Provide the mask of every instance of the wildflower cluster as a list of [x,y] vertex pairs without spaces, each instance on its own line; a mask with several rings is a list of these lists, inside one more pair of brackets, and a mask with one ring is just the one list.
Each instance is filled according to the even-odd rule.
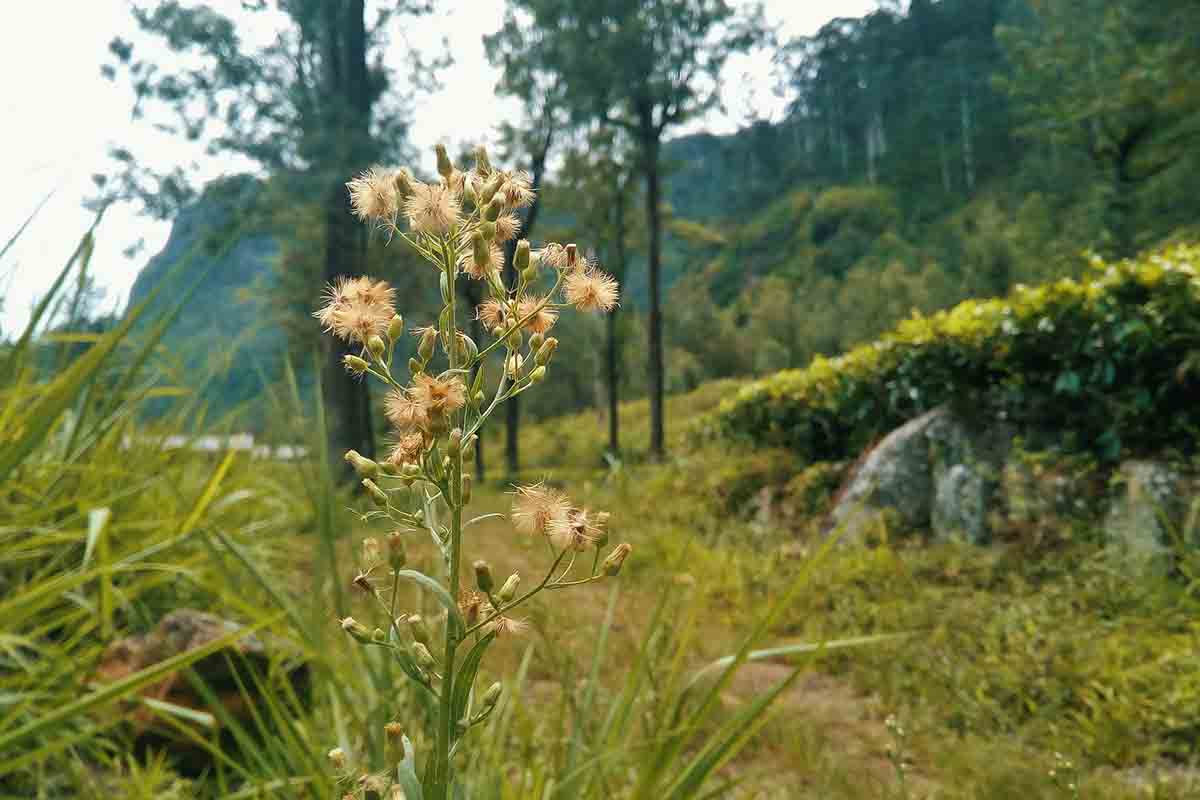
[[[529,174],[494,169],[481,148],[472,169],[460,172],[442,146],[437,147],[438,180],[424,183],[407,170],[370,169],[347,184],[354,213],[363,221],[414,248],[437,272],[443,306],[435,321],[410,330],[417,342],[405,376],[392,359],[407,330],[395,307],[395,291],[384,282],[370,277],[344,278],[329,286],[315,315],[326,331],[360,349],[343,360],[353,376],[373,376],[388,387],[384,410],[393,430],[390,452],[378,462],[351,450],[346,455],[375,509],[366,518],[386,522],[390,530],[384,539],[366,538],[354,586],[376,599],[387,624],[373,629],[349,617],[340,622],[345,633],[358,644],[386,648],[436,713],[433,734],[418,783],[415,749],[399,722],[389,723],[390,760],[386,772],[366,775],[347,766],[347,754],[338,748],[329,754],[333,767],[370,793],[392,792],[438,800],[448,797],[453,780],[451,756],[467,732],[491,715],[504,691],[498,682],[477,696],[473,687],[483,653],[496,638],[520,633],[527,625],[514,613],[534,595],[616,576],[632,548],[626,543],[609,549],[608,514],[575,506],[563,493],[540,484],[515,488],[511,520],[518,532],[547,540],[550,564],[543,577],[524,593],[517,573],[498,586],[486,561],[473,562],[473,589],[462,576],[464,511],[470,500],[472,482],[463,467],[483,425],[499,405],[543,381],[559,342],[549,335],[563,309],[608,312],[619,302],[618,283],[581,255],[575,244],[548,243],[535,250],[520,235],[519,211],[535,199]],[[485,282],[487,298],[473,311],[493,340],[482,346],[460,330],[456,282],[463,279]],[[408,543],[420,531],[431,537],[445,572],[435,577],[407,568]],[[434,620],[399,610],[401,580],[415,582],[444,607]],[[492,392],[484,374],[490,355],[503,365]],[[513,253],[514,281],[504,279],[506,242]],[[471,648],[460,661],[459,649]]]

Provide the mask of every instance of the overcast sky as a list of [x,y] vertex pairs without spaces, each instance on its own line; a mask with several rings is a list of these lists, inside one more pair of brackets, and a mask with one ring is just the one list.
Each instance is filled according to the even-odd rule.
[[[11,336],[22,328],[36,299],[48,286],[92,219],[81,203],[91,190],[90,175],[106,168],[108,146],[118,142],[152,164],[195,163],[203,180],[247,169],[247,164],[204,157],[202,151],[130,119],[131,94],[123,85],[104,80],[99,71],[112,36],[133,34],[128,0],[72,0],[68,2],[6,3],[0,13],[0,187],[0,248],[42,200],[53,194],[20,240],[0,262],[0,335]],[[448,35],[456,64],[440,75],[444,89],[420,99],[412,133],[413,143],[427,153],[435,142],[455,143],[477,128],[476,119],[498,119],[513,107],[493,95],[497,75],[485,58],[480,36],[498,29],[503,15],[504,0],[440,0],[441,11],[407,30],[411,42],[435,42]],[[93,273],[106,291],[108,306],[120,307],[140,267],[164,245],[170,225],[137,216],[131,208],[117,207],[107,213],[92,262]],[[776,119],[788,99],[775,95],[776,80],[770,51],[730,58],[723,75],[722,100],[725,108],[689,125],[688,130],[732,131],[752,115]],[[876,6],[874,0],[764,0],[767,17],[784,39],[813,32],[835,16],[859,16]],[[270,41],[274,33],[269,20],[255,28],[244,26],[238,33],[248,41]],[[140,239],[146,243],[141,253],[130,260],[121,252]],[[210,5],[236,11],[237,0],[218,0]],[[239,14],[250,21],[260,16]]]

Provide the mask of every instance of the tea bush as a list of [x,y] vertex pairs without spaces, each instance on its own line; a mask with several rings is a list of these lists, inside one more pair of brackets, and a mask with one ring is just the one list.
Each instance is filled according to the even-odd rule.
[[1036,287],[1018,287],[1004,299],[964,302],[949,310],[906,320],[887,336],[836,358],[816,357],[806,369],[785,371],[745,387],[707,419],[710,430],[759,445],[787,447],[808,461],[835,461],[851,457],[876,438],[925,411],[947,402],[975,415],[1010,421],[1028,432],[1052,430],[1066,450],[1090,450],[1107,462],[1128,455],[1173,449],[1194,452],[1198,417],[1193,399],[1200,388],[1200,245],[1173,245],[1134,260],[1110,264],[1094,258],[1088,278],[1063,280]]

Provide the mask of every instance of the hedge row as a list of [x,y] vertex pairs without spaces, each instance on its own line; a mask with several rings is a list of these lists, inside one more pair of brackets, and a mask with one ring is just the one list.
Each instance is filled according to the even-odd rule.
[[709,422],[719,434],[767,446],[784,446],[811,462],[850,459],[877,438],[925,411],[947,402],[983,421],[1003,419],[1026,431],[1051,431],[1069,449],[1090,451],[1105,460],[1170,449],[1189,455],[1195,451],[1200,413],[1200,245],[1174,245],[1132,260],[1112,264],[1093,258],[1086,276],[1031,288],[1019,286],[1006,298],[967,302],[930,316],[914,316],[878,341],[831,359],[817,357],[806,369],[785,371],[747,386],[721,405]]

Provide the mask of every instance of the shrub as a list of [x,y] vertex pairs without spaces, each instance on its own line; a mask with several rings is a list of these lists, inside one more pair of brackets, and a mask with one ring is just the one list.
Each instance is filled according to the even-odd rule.
[[963,302],[952,309],[927,316],[915,315],[879,340],[836,358],[816,357],[806,369],[785,371],[747,386],[707,420],[712,430],[761,445],[787,447],[809,462],[848,459],[875,438],[929,409],[949,402],[976,417],[1004,419],[1029,432],[1053,430],[1067,450],[1090,451],[1103,460],[1171,448],[1187,453],[1195,450],[1196,416],[1194,398],[1200,389],[1200,371],[1189,369],[1200,349],[1200,245],[1174,245],[1134,260],[1110,264],[1094,258],[1089,276],[1081,280],[1066,279],[1033,288],[1018,287],[1004,299]]

